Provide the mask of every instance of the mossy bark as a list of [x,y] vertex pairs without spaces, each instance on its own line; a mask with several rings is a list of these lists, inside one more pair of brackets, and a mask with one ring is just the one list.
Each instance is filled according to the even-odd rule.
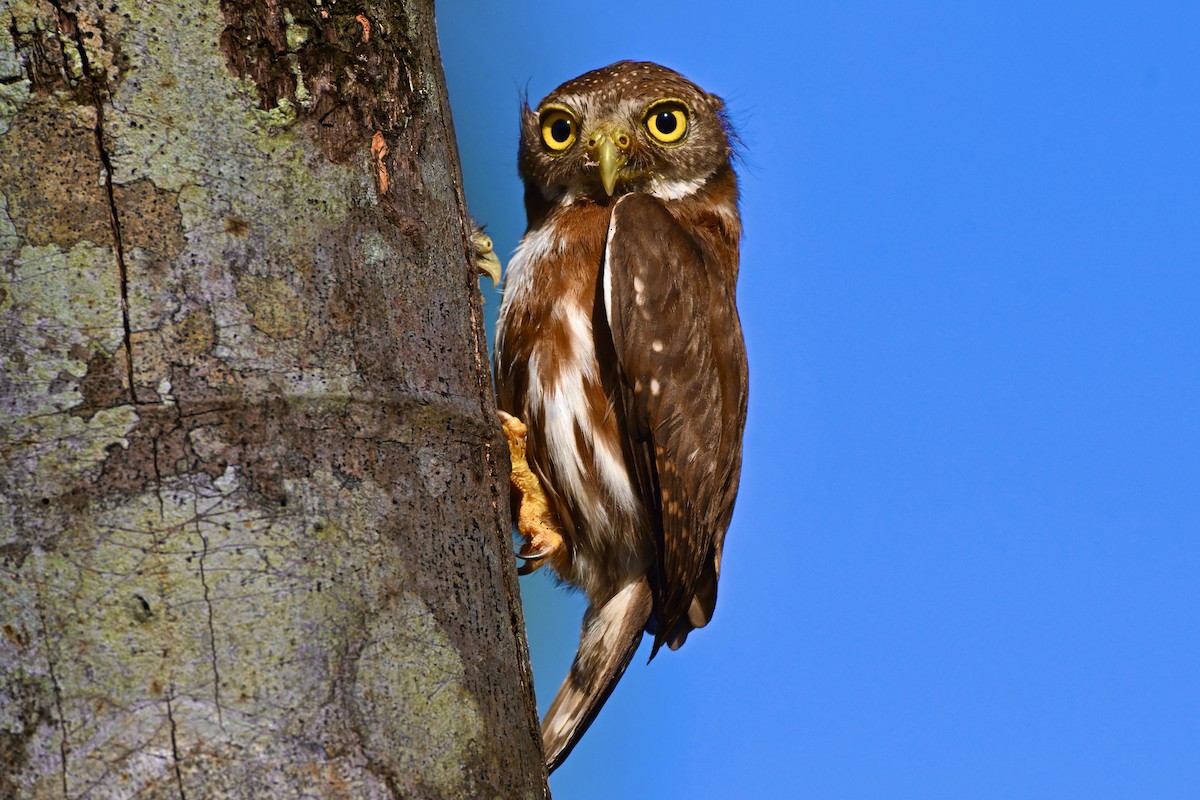
[[1,0],[0,5],[0,641],[0,797],[541,797],[547,793],[509,538],[506,449],[496,424],[457,163],[429,2],[298,0]]

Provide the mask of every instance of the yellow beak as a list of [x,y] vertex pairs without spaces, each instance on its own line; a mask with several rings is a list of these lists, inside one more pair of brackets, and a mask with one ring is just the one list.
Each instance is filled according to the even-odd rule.
[[627,159],[626,153],[619,143],[624,142],[628,147],[631,137],[624,131],[618,129],[597,134],[594,138],[595,144],[589,147],[589,151],[593,159],[598,162],[601,181],[607,195],[612,196],[615,189],[620,171],[625,166]]

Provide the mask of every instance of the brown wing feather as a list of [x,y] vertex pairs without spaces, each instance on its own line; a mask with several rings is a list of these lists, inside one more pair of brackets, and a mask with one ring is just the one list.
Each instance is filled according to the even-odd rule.
[[624,420],[625,446],[655,535],[656,561],[653,575],[655,652],[665,642],[677,648],[691,629],[707,622],[715,600],[720,545],[731,516],[740,465],[740,444],[746,405],[746,363],[732,288],[721,283],[731,271],[711,262],[713,256],[677,222],[661,201],[647,195],[628,195],[616,203],[609,231],[602,290],[620,377],[615,391]]

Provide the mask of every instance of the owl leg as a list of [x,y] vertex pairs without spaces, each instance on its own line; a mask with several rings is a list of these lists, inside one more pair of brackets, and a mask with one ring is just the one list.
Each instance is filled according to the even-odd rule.
[[560,525],[536,475],[531,471],[526,458],[526,442],[527,428],[521,420],[502,411],[498,411],[504,433],[508,441],[512,465],[510,481],[519,496],[517,519],[517,529],[527,541],[516,554],[526,562],[518,569],[519,574],[529,574],[547,562],[552,564],[565,557],[566,551]]
[[495,252],[492,240],[483,232],[482,228],[476,227],[472,235],[472,243],[474,251],[474,261],[477,272],[481,275],[486,275],[491,278],[493,287],[498,286],[501,275],[501,263]]

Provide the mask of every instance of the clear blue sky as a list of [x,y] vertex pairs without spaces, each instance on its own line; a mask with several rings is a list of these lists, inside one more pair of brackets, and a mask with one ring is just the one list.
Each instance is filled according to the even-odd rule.
[[[507,255],[525,228],[515,164],[518,95],[526,85],[534,102],[565,79],[623,58],[656,60],[726,97],[748,149],[742,176],[745,235],[739,298],[751,358],[752,386],[744,472],[713,624],[647,667],[645,646],[586,738],[550,782],[557,798],[1198,798],[1200,784],[1200,3],[829,3],[556,4],[441,0],[439,28],[472,211]],[[540,707],[544,709],[572,660],[583,602],[537,577],[522,580]]]

